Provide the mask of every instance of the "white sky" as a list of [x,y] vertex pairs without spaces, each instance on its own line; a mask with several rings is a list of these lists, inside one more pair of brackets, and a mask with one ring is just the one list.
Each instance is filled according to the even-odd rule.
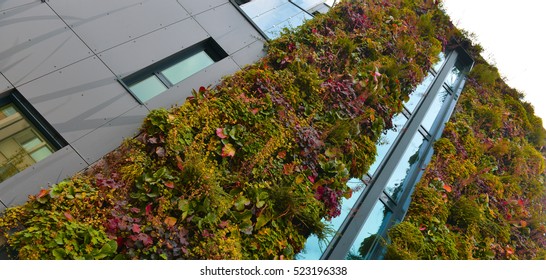
[[542,118],[546,127],[546,92],[544,85],[546,78],[545,68],[546,64],[546,57],[545,53],[546,45],[546,1],[538,0],[443,0],[445,9],[450,16],[454,24],[459,28],[475,34],[478,42],[485,50],[482,56],[498,67],[501,76],[506,78],[507,84],[525,94],[525,100],[534,105],[535,114]]

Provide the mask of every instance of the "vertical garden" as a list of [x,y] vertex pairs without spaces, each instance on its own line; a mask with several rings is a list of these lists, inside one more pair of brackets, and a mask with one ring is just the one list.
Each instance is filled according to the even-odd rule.
[[[479,47],[475,47],[456,29],[435,1],[383,0],[347,0],[341,2],[326,15],[319,15],[305,24],[267,43],[267,55],[257,63],[226,77],[215,87],[197,89],[182,106],[154,111],[144,120],[139,135],[127,141],[87,170],[31,196],[26,204],[6,209],[0,218],[0,232],[7,243],[5,247],[12,258],[37,259],[291,259],[302,250],[306,240],[312,233],[322,238],[330,232],[323,221],[339,215],[342,198],[352,196],[352,190],[345,184],[349,179],[362,177],[375,159],[375,145],[383,131],[392,127],[391,118],[401,111],[408,96],[423,79],[440,52],[462,45],[479,59]],[[415,192],[406,220],[390,230],[386,258],[427,259],[545,258],[546,216],[542,208],[546,200],[544,189],[544,158],[540,151],[545,139],[542,121],[534,115],[532,106],[521,101],[521,95],[506,85],[493,67],[479,60],[463,92],[454,116],[435,146],[435,154]]]

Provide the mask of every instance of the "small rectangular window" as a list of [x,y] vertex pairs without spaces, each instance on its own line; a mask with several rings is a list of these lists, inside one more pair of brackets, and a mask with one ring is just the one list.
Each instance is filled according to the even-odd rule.
[[[261,30],[262,34],[268,38],[265,39],[273,39],[279,37],[283,28],[294,28],[300,26],[307,20],[311,19],[312,15],[307,10],[300,7],[288,0],[252,0],[248,1],[244,0],[232,0],[232,3],[238,6],[241,12]],[[310,1],[313,2],[324,2],[322,1]]]
[[125,78],[120,82],[142,103],[143,103],[160,94],[176,84],[184,80],[207,67],[224,58],[227,57],[227,53],[211,38],[210,38],[183,50],[152,65]]
[[[43,119],[38,114],[35,110],[31,109],[28,103],[22,101],[22,97],[15,92],[0,95],[0,183],[37,162],[41,161],[50,155],[56,150],[65,144],[61,138],[55,135],[50,127],[43,123]],[[48,131],[41,131],[47,127]]]

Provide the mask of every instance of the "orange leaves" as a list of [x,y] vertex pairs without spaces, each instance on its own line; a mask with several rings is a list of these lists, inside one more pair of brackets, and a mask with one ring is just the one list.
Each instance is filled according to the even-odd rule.
[[41,198],[49,194],[49,190],[43,189],[42,189],[37,196],[37,198]]
[[234,157],[235,153],[235,149],[232,144],[228,143],[222,149],[221,157]]
[[169,217],[165,218],[164,222],[167,226],[172,227],[176,224],[176,218],[172,217]]
[[443,187],[444,190],[449,193],[452,192],[452,187],[446,184],[444,184]]

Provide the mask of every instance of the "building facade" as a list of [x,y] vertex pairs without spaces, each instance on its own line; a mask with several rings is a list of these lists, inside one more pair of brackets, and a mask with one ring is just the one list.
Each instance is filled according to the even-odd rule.
[[[263,56],[265,42],[278,36],[283,29],[297,27],[317,13],[325,13],[337,1],[303,0],[219,0],[200,1],[178,0],[120,0],[116,1],[56,0],[8,0],[0,2],[0,135],[0,210],[25,202],[28,196],[86,168],[117,147],[123,140],[135,136],[144,117],[153,109],[181,104],[191,93],[191,89],[216,84],[223,76],[233,73]],[[449,118],[464,84],[464,76],[472,66],[472,59],[460,48],[445,53],[405,104],[405,110],[393,119],[394,128],[386,132],[378,145],[378,155],[366,178],[354,179],[349,182],[356,190],[352,198],[344,202],[342,215],[330,222],[337,233],[325,242],[310,238],[301,259],[380,258],[382,249],[380,240],[388,227],[402,220],[407,209],[412,191],[432,153],[432,143],[440,136],[444,124]]]
[[283,27],[293,27],[312,17],[312,12],[328,10],[328,6],[321,1],[245,1],[241,2],[224,0],[202,1],[176,0],[139,1],[133,0],[110,1],[60,0],[9,0],[0,2],[0,126],[0,211],[6,207],[23,203],[29,195],[84,169],[118,146],[124,138],[132,137],[137,132],[144,117],[154,108],[167,107],[182,103],[191,93],[191,89],[217,83],[222,77],[258,60],[264,54],[263,47],[267,39],[275,37]]

